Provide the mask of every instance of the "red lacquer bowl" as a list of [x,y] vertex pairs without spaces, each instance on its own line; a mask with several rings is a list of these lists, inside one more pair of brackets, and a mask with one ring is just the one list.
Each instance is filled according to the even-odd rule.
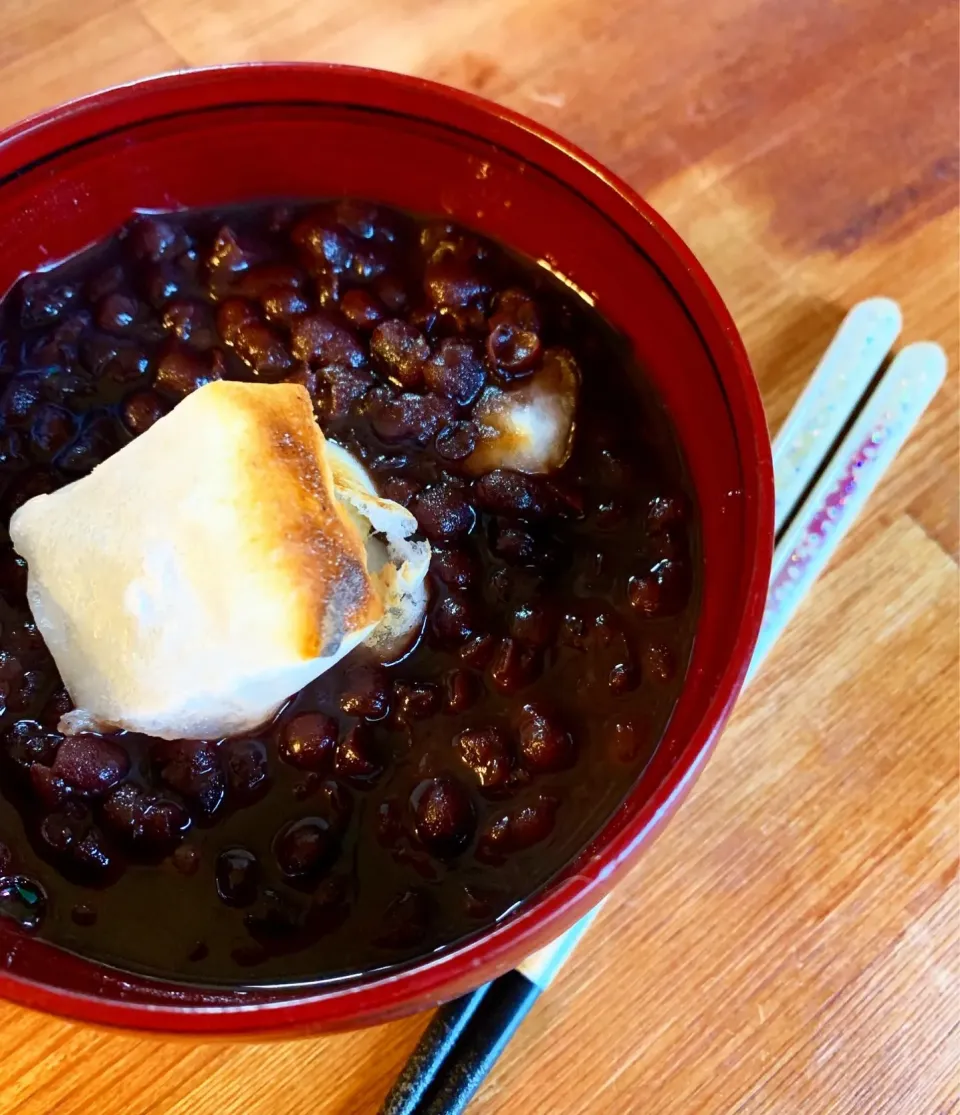
[[427,214],[446,214],[550,266],[594,299],[599,309],[629,338],[676,424],[699,498],[705,563],[702,610],[689,676],[666,737],[622,808],[563,876],[507,920],[468,942],[399,971],[317,989],[200,992],[127,975],[20,936],[0,921],[0,953],[16,952],[0,975],[0,994],[17,1002],[96,1023],[165,1031],[219,1034],[278,1033],[366,1024],[439,1003],[496,976],[568,927],[603,896],[678,806],[702,767],[739,691],[759,628],[771,560],[773,491],[769,441],[756,385],[733,322],[702,267],[666,223],[622,183],[579,151],[542,128],[500,107],[438,85],[386,73],[333,66],[282,64],[232,67],[170,75],[98,94],[28,120],[0,134],[0,292],[22,273],[50,264],[115,231],[134,211],[218,205],[265,199],[355,195]]

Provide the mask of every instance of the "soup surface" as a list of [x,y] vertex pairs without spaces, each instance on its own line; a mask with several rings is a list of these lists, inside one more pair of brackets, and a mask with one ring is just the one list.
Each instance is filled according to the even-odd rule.
[[[127,969],[193,983],[225,984],[321,980],[403,963],[475,933],[513,909],[568,865],[621,802],[660,740],[681,688],[696,625],[699,565],[695,508],[670,423],[623,342],[586,301],[543,268],[459,227],[350,201],[139,217],[112,239],[45,273],[21,279],[0,306],[0,916],[62,947]],[[79,737],[64,749],[57,721],[72,705],[25,604],[26,570],[5,533],[11,513],[26,500],[79,478],[167,413],[186,394],[214,378],[300,382],[312,394],[320,427],[364,463],[382,494],[411,508],[433,549],[429,610],[421,638],[401,661],[384,667],[355,653],[292,698],[273,723],[254,736],[220,741],[162,741],[132,734]],[[468,464],[483,434],[477,407],[490,387],[514,392],[550,367],[580,378],[572,453],[562,468],[542,476]]]

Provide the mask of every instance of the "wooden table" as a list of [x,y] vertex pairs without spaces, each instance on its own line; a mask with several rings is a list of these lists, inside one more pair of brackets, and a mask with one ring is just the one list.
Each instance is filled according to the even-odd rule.
[[[952,375],[924,423],[746,697],[690,801],[607,906],[585,945],[528,1019],[474,1105],[476,1113],[702,1115],[751,1112],[928,1115],[960,1110],[958,823],[958,535],[957,10],[952,0],[414,0],[6,0],[0,48],[0,119],[3,123],[77,94],[155,71],[237,59],[326,59],[406,70],[474,90],[545,122],[595,154],[644,193],[692,244],[726,297],[749,348],[774,428],[780,423],[847,307],[880,292],[901,300],[906,339],[934,338],[948,348]],[[372,1113],[426,1022],[421,1016],[365,1032],[285,1044],[213,1046],[103,1033],[0,1005],[0,1110],[6,1115]]]

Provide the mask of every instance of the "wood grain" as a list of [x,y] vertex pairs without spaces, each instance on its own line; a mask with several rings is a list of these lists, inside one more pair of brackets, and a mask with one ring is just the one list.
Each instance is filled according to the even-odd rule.
[[[4,122],[85,91],[157,70],[236,59],[313,58],[377,65],[438,78],[500,100],[567,134],[640,188],[692,244],[727,299],[751,352],[773,428],[782,420],[846,308],[862,297],[885,292],[905,310],[905,340],[936,339],[948,348],[952,376],[925,421],[744,700],[691,800],[607,906],[584,947],[535,1009],[474,1104],[477,1113],[547,1113],[942,1115],[960,1110],[960,892],[958,888],[958,276],[957,9],[953,0],[609,0],[363,0],[347,5],[325,0],[7,0],[0,50],[0,118]],[[0,1109],[7,1115],[214,1115],[373,1112],[425,1023],[422,1017],[348,1035],[276,1044],[194,1044],[98,1032],[0,1004]]]

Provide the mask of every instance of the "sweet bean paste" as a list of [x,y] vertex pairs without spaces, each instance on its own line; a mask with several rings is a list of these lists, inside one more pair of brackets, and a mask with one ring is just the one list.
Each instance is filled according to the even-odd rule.
[[[620,803],[652,755],[679,695],[695,632],[700,570],[695,506],[669,419],[636,366],[628,346],[591,306],[544,269],[463,228],[353,201],[138,217],[111,239],[51,270],[22,278],[0,305],[0,918],[66,949],[132,971],[200,985],[321,980],[408,962],[476,933],[514,909],[569,864]],[[62,737],[56,724],[72,704],[26,606],[26,568],[5,530],[12,512],[29,498],[78,479],[166,414],[186,394],[216,378],[298,382],[308,388],[323,432],[362,460],[383,495],[411,508],[432,548],[429,609],[420,641],[401,662],[383,667],[356,652],[293,697],[274,722],[253,736],[219,741],[163,741],[129,733]],[[467,464],[480,436],[473,409],[485,388],[515,389],[553,364],[580,378],[572,454],[562,468],[541,476],[496,468],[475,476]]]

